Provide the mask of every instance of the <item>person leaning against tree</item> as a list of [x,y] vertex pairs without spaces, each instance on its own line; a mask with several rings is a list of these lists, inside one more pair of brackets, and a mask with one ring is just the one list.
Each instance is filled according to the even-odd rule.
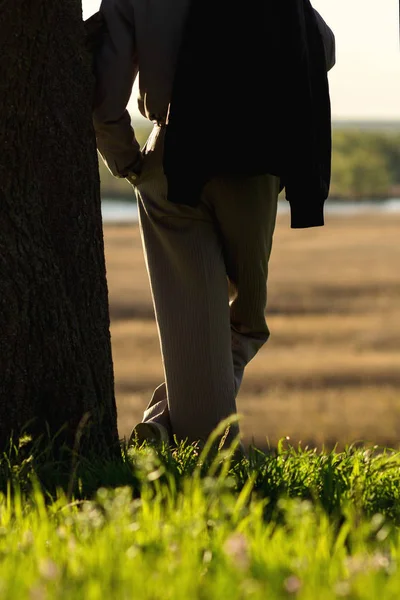
[[[335,63],[335,42],[333,33],[307,0],[250,0],[245,4],[222,0],[104,0],[99,11],[106,28],[95,54],[96,85],[94,122],[99,152],[113,175],[130,180],[137,193],[141,233],[161,345],[165,381],[155,391],[141,422],[132,433],[140,441],[204,441],[221,421],[236,413],[236,399],[246,367],[270,335],[265,319],[268,268],[280,190],[284,188],[291,207],[291,223],[294,228],[323,225],[323,205],[329,191],[331,150],[330,105],[327,72]],[[139,73],[139,111],[155,125],[142,151],[138,145],[127,109],[133,85]],[[238,435],[239,425],[232,425],[228,440]]]

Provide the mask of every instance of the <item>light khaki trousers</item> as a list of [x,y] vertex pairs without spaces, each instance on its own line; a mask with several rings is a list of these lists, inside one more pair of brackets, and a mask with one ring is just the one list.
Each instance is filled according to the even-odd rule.
[[[144,422],[156,422],[166,426],[171,436],[192,441],[205,440],[221,420],[236,413],[236,398],[246,366],[268,339],[269,332],[265,319],[268,267],[276,218],[279,180],[272,176],[215,178],[205,187],[200,205],[195,208],[171,203],[167,199],[167,184],[162,167],[164,129],[156,125],[146,146],[144,170],[137,187],[140,226],[158,328],[166,381],[156,389],[144,416]],[[232,437],[239,432],[235,426],[231,432]]]

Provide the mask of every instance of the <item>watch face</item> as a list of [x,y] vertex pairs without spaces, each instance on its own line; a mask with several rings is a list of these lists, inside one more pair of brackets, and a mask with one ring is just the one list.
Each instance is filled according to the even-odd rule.
[[138,180],[139,179],[139,175],[133,172],[130,172],[127,176],[126,178],[129,182],[130,183],[134,185]]

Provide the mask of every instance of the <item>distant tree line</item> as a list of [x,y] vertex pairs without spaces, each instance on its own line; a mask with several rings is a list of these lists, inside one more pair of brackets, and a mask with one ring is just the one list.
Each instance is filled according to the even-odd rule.
[[[343,200],[355,200],[370,199],[381,200],[392,197],[400,197],[400,131],[372,131],[361,129],[338,128],[333,130],[333,149],[331,198]],[[128,197],[132,194],[129,184],[123,180],[114,179],[101,162],[100,167],[103,198]],[[143,144],[150,130],[142,126],[136,130],[139,141]]]
[[400,196],[400,132],[380,132],[356,130],[333,130],[333,152],[331,198],[356,200],[367,199],[381,199]]

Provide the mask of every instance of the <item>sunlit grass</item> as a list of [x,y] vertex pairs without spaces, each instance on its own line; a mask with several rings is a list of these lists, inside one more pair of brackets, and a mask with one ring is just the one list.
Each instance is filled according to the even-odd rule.
[[[400,587],[400,573],[398,569],[400,508],[400,455],[387,450],[350,448],[340,453],[291,448],[284,442],[268,454],[252,451],[248,460],[230,464],[228,455],[212,464],[199,459],[199,451],[183,444],[177,450],[124,447],[121,463],[88,462],[81,465],[73,482],[60,474],[58,465],[39,466],[16,449],[1,461],[0,530],[0,599],[96,598],[187,599],[297,598],[311,600],[322,598],[398,599]],[[53,481],[65,481],[64,489],[53,485]]]

